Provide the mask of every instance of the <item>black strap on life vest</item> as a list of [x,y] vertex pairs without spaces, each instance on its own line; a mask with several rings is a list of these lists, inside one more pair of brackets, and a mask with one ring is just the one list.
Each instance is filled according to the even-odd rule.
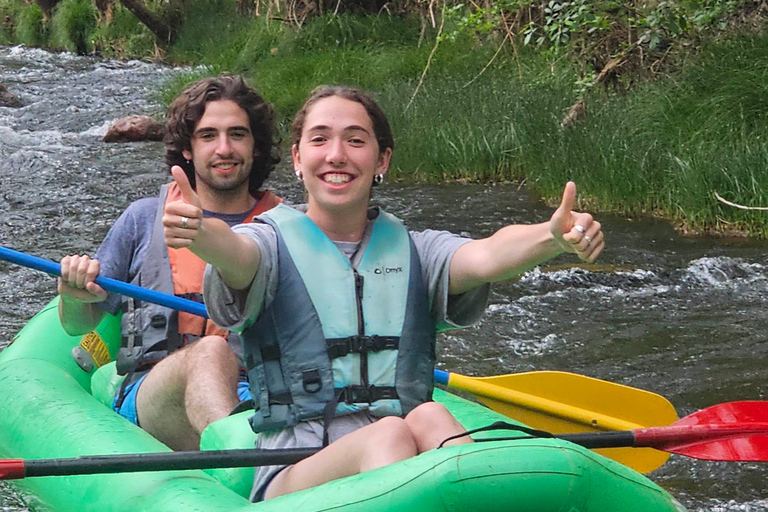
[[[351,385],[343,388],[336,388],[332,399],[326,403],[323,413],[324,428],[323,437],[323,448],[329,444],[328,427],[333,417],[338,404],[342,402],[349,404],[358,403],[371,403],[384,399],[398,399],[398,394],[394,386],[373,386]],[[379,352],[385,350],[397,350],[399,346],[400,336],[383,336],[375,335],[367,336],[355,335],[350,337],[326,339],[328,356],[331,360],[345,356],[351,353],[365,354],[369,352]],[[262,346],[260,348],[262,364],[274,361],[279,361],[281,357],[279,345]],[[310,387],[322,385],[318,371],[308,370],[302,374],[304,390],[309,390]],[[269,405],[280,404],[286,405],[294,403],[290,391],[280,393],[269,393]],[[253,365],[252,357],[248,364]]]
[[356,353],[379,352],[383,350],[397,350],[399,346],[400,337],[396,336],[377,336],[379,335],[365,336],[356,335],[343,338],[338,338],[326,339],[327,351],[330,359],[334,359],[343,357],[350,353]]
[[198,292],[187,292],[189,293],[173,294],[177,297],[193,301],[204,304],[203,294]]
[[[368,336],[363,336],[355,335],[350,337],[326,339],[327,351],[330,359],[334,359],[343,357],[350,353],[355,353],[378,352],[385,350],[397,350],[399,346],[400,337],[394,336],[380,336],[376,335]],[[275,361],[280,360],[281,356],[279,345],[260,346],[262,362]],[[252,358],[249,364],[253,364]]]
[[334,398],[326,403],[323,414],[323,440],[322,447],[325,448],[329,443],[329,426],[335,412],[341,393],[344,388],[335,389]]
[[[323,436],[323,448],[329,444],[329,436],[328,429],[338,404],[342,402],[349,404],[358,403],[371,403],[384,399],[397,399],[398,395],[395,386],[375,386],[350,385],[342,388],[336,388],[334,392],[334,398],[325,405],[323,416],[324,423]],[[340,358],[352,353],[366,354],[370,352],[379,352],[385,350],[398,350],[400,337],[372,335],[373,336],[355,335],[350,337],[326,339],[327,351],[330,359]]]
[[359,403],[372,403],[379,400],[386,399],[397,399],[398,395],[395,387],[391,386],[367,386],[352,385],[341,388],[335,388],[333,399],[327,402],[323,412],[323,420],[324,424],[323,433],[323,448],[329,444],[329,425],[334,416],[337,406],[340,402],[344,402],[348,404]]
[[336,388],[336,394],[339,396],[337,402],[344,402],[348,404],[359,403],[372,403],[379,400],[386,399],[399,399],[395,386],[365,386],[351,385],[343,388]]
[[[323,413],[324,423],[324,446],[328,445],[328,437],[327,426],[332,418],[338,404],[342,402],[349,404],[358,403],[371,403],[384,399],[399,399],[395,386],[370,386],[353,385],[342,388],[335,388],[334,398],[327,403]],[[356,353],[379,352],[383,350],[398,350],[400,337],[396,336],[362,336],[356,335],[342,338],[334,338],[326,340],[328,354],[330,359],[343,357],[350,353]],[[273,361],[279,361],[281,357],[279,345],[260,346],[262,364]],[[281,393],[269,393],[269,404],[292,404],[293,400],[289,391]],[[303,385],[305,389],[321,384],[319,374],[314,375],[312,370],[304,372]],[[249,364],[253,364],[252,358]]]

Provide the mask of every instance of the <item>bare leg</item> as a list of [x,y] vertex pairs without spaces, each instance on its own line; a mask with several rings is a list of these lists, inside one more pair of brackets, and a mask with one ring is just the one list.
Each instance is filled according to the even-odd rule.
[[[427,402],[418,406],[407,415],[404,421],[409,427],[418,447],[418,454],[438,447],[442,441],[451,436],[467,431],[453,416],[444,405],[436,402]],[[445,446],[464,444],[473,442],[468,435],[448,442]]]
[[386,417],[346,435],[337,440],[313,456],[285,469],[278,474],[266,489],[265,499],[272,498],[316,486],[340,478],[382,467],[414,456],[418,453],[415,441],[405,420],[395,417]]
[[237,395],[238,362],[225,340],[218,336],[207,336],[193,344],[168,356],[151,370],[140,386],[137,396],[137,410],[140,426],[174,450],[199,450],[200,433],[207,425],[228,415],[239,402]]

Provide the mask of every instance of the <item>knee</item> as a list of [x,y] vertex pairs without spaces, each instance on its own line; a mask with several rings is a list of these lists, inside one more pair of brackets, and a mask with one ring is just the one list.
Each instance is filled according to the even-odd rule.
[[370,445],[380,449],[391,451],[393,453],[402,453],[404,457],[408,457],[418,454],[417,447],[415,438],[408,424],[402,419],[398,417],[390,416],[379,419],[373,424],[370,434],[369,441]]
[[215,353],[228,351],[231,352],[227,340],[220,336],[216,335],[212,335],[208,336],[204,336],[190,346],[196,350]]
[[416,407],[407,415],[406,420],[412,430],[427,431],[431,430],[437,425],[444,425],[446,421],[451,422],[455,421],[451,413],[443,404],[436,402],[426,402]]
[[208,359],[213,359],[221,361],[236,363],[236,357],[225,338],[215,335],[211,335],[202,338],[190,346],[190,350],[198,357],[202,357]]

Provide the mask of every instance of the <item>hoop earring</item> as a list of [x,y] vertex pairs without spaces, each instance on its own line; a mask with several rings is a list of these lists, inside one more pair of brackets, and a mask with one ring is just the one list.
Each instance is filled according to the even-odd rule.
[[298,181],[302,182],[303,180],[303,175],[300,169],[296,168],[294,172],[296,177]]
[[381,185],[384,181],[384,174],[382,173],[383,174],[378,174],[374,175],[373,182],[373,186],[377,186]]

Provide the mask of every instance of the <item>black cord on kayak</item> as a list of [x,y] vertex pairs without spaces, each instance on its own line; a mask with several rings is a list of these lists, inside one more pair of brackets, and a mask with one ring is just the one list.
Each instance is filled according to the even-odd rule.
[[474,440],[479,442],[488,441],[513,440],[535,438],[551,438],[555,437],[552,433],[545,431],[519,425],[512,424],[502,421],[497,421],[490,425],[467,431],[463,433],[451,436],[443,440],[437,448],[442,448],[446,442],[476,433],[497,430],[513,430],[522,432],[529,435],[524,437],[513,437],[482,439]]

